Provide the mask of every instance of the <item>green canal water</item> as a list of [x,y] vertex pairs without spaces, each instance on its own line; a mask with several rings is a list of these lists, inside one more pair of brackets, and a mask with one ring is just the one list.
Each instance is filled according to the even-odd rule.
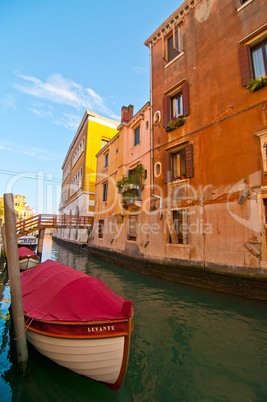
[[79,401],[206,401],[267,401],[267,303],[255,301],[164,281],[146,276],[68,249],[52,242],[51,238],[46,238],[43,260],[49,258],[61,262],[102,280],[116,293],[124,298],[133,300],[135,327],[133,333],[127,375],[121,388],[117,391],[111,391],[105,386],[79,376],[55,364],[41,355],[29,346],[29,374],[24,378],[17,372],[15,352],[11,323],[8,319],[9,301],[10,295],[6,270],[1,271],[1,316],[0,401]]

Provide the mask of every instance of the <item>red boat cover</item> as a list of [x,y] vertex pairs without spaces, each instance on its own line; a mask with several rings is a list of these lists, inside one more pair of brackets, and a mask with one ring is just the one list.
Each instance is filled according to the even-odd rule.
[[19,259],[26,257],[33,257],[38,259],[39,257],[32,251],[28,248],[26,247],[21,247],[19,248],[18,249],[18,253]]
[[133,316],[132,302],[125,300],[114,293],[100,280],[55,261],[48,260],[27,271],[21,272],[21,282],[24,313],[33,318],[49,321],[92,321],[116,319],[127,318]]

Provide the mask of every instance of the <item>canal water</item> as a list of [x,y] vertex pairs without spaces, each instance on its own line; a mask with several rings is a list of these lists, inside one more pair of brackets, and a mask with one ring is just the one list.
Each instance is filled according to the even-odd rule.
[[49,258],[61,262],[102,280],[116,293],[124,298],[133,300],[135,327],[133,333],[127,375],[121,388],[117,391],[112,391],[104,385],[96,383],[60,367],[41,355],[29,346],[29,374],[23,378],[17,371],[14,341],[8,312],[10,305],[10,295],[6,270],[1,271],[0,295],[1,299],[0,324],[1,337],[0,376],[0,401],[62,401],[66,402],[80,401],[187,401],[191,402],[238,401],[267,401],[267,303],[219,293],[208,290],[177,284],[146,276],[74,251],[54,243],[50,236],[46,236],[43,256],[43,260]]

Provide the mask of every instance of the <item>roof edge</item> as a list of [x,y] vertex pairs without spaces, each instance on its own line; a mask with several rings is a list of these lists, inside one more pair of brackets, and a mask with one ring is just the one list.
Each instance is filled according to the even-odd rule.
[[170,28],[172,24],[181,21],[185,15],[199,3],[203,0],[186,0],[164,21],[144,43],[145,46],[149,47],[150,44],[155,43],[161,38],[161,34],[165,31],[169,31]]

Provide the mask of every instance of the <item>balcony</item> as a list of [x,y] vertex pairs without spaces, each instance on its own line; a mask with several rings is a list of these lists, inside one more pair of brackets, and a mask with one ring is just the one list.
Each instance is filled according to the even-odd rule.
[[141,208],[142,198],[142,193],[143,187],[142,185],[134,184],[130,184],[123,187],[121,191],[121,203],[124,208],[128,208],[130,206],[136,206],[140,208]]
[[142,198],[142,191],[144,187],[142,183],[145,178],[145,169],[141,163],[134,168],[128,171],[128,178],[123,176],[121,180],[118,180],[116,184],[118,191],[121,195],[121,203],[124,208],[128,208],[130,206],[136,206],[141,208]]

